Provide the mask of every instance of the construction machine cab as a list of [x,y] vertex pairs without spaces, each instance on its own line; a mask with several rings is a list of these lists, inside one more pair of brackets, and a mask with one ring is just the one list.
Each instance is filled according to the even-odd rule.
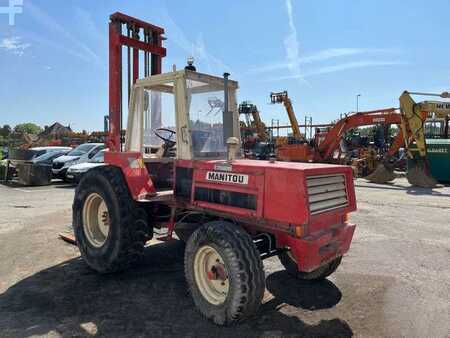
[[227,159],[227,141],[231,136],[240,139],[239,118],[236,103],[236,90],[238,86],[236,81],[228,80],[228,73],[223,77],[217,77],[184,69],[177,71],[152,76],[137,80],[131,93],[125,147],[125,152],[140,152],[143,156],[144,162],[169,162],[174,159],[184,160],[207,159]]

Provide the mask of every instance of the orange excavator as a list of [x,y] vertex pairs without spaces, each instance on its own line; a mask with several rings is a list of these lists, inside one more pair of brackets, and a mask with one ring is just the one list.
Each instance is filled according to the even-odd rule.
[[401,122],[401,115],[398,109],[394,108],[381,109],[372,111],[361,112],[353,114],[348,114],[336,122],[331,127],[316,130],[314,141],[309,142],[302,136],[287,92],[271,93],[271,103],[284,103],[290,120],[292,128],[294,142],[288,142],[277,146],[277,159],[284,161],[315,162],[335,162],[340,163],[341,153],[341,142],[344,136],[348,131],[357,127],[382,124],[387,125],[396,124],[399,128],[399,132],[395,138],[386,154],[390,159],[396,153],[403,143],[403,134],[400,128]]
[[[365,178],[374,183],[385,183],[392,180],[396,177],[393,171],[396,162],[395,155],[401,147],[405,148],[407,157],[413,165],[408,168],[407,178],[411,185],[428,188],[436,186],[437,182],[430,174],[429,165],[426,158],[427,151],[425,139],[424,126],[426,119],[431,116],[448,118],[450,114],[450,102],[434,101],[415,102],[410,95],[432,96],[450,99],[450,95],[447,91],[440,94],[421,93],[404,91],[400,97],[400,108],[391,108],[348,114],[324,130],[317,130],[313,141],[308,142],[300,137],[296,140],[300,142],[283,144],[277,147],[277,159],[286,161],[342,163],[342,142],[345,135],[349,130],[362,126],[377,125],[398,125],[398,132],[391,143],[389,148],[385,151],[374,171]],[[293,127],[294,135],[301,135],[299,130],[295,133],[296,118],[286,92],[271,94],[271,101],[275,103],[280,102],[284,103]]]

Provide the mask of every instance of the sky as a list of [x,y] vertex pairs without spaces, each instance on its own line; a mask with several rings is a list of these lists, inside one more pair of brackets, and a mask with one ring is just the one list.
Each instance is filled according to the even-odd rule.
[[104,117],[108,112],[108,19],[110,14],[119,11],[165,28],[167,55],[163,60],[163,71],[170,71],[174,63],[178,69],[184,67],[187,57],[193,55],[197,71],[219,75],[226,71],[231,73],[230,79],[239,81],[238,101],[249,100],[257,105],[264,121],[269,125],[272,119],[279,119],[281,125],[289,120],[282,106],[269,104],[269,92],[287,90],[292,101],[298,120],[303,121],[305,116],[312,117],[314,123],[324,123],[337,119],[341,114],[356,110],[356,95],[360,94],[359,111],[398,106],[398,98],[403,90],[430,92],[450,91],[450,45],[445,41],[450,32],[448,16],[450,2],[434,0],[427,1],[411,0],[407,2],[387,0],[370,1],[298,0],[256,1],[153,1],[23,0],[22,13],[15,15],[13,25],[1,9],[14,1],[20,4],[21,0],[0,0],[0,125],[33,122],[43,126],[58,121],[77,130],[102,130]]

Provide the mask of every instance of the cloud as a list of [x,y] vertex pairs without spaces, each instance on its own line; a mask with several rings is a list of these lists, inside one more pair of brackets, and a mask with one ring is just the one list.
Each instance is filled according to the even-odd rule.
[[294,78],[302,79],[301,72],[300,61],[299,63],[300,58],[299,45],[296,28],[294,24],[293,9],[291,0],[286,0],[286,7],[288,19],[289,32],[288,33],[284,40],[284,44],[286,53],[286,57],[287,61],[286,65]]
[[203,63],[208,73],[212,73],[218,69],[223,70],[230,71],[230,67],[225,64],[222,60],[216,57],[209,52],[205,43],[202,32],[198,34],[195,42],[190,40],[186,35],[182,28],[178,26],[166,10],[162,10],[162,16],[164,23],[165,31],[167,32],[169,40],[172,41],[188,55],[185,56],[193,56],[196,61]]
[[[304,73],[302,77],[308,77],[316,75],[332,73],[346,70],[350,69],[371,67],[380,66],[407,65],[408,63],[400,61],[388,61],[366,60],[361,61],[349,62],[336,65],[321,67],[317,69]],[[270,79],[269,81],[275,81],[291,79],[296,79],[297,77],[292,75],[288,75]]]
[[[388,53],[396,53],[399,51],[395,49],[369,48],[332,48],[319,51],[315,53],[298,58],[296,62],[299,66],[301,65],[330,60],[341,57],[367,54]],[[287,62],[278,62],[256,67],[250,70],[251,73],[256,74],[264,73],[279,70],[288,69],[293,66]]]
[[9,37],[3,38],[0,42],[0,48],[12,53],[15,55],[21,56],[23,55],[25,50],[31,46],[31,44],[27,43],[23,43],[21,42],[21,38],[17,36],[11,36],[13,37]]

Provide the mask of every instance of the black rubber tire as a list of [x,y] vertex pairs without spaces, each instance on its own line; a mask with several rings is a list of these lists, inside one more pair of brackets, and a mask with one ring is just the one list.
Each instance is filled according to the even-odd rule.
[[[238,226],[228,222],[220,221],[214,221],[205,224],[195,231],[188,239],[185,252],[185,275],[190,292],[197,307],[204,316],[219,325],[228,325],[238,322],[255,314],[261,304],[265,288],[265,278],[263,266],[259,253],[248,233]],[[197,251],[205,245],[209,245],[214,248],[223,259],[229,277],[229,291],[224,303],[217,305],[211,303],[203,297],[196,283],[194,273],[194,261]]]
[[340,256],[322,266],[315,270],[310,272],[305,272],[299,271],[297,267],[297,263],[291,257],[287,252],[283,252],[278,255],[278,257],[281,263],[289,274],[299,279],[304,280],[322,280],[334,273],[340,264],[343,256]]
[[[73,224],[77,245],[83,258],[91,268],[101,273],[109,273],[123,270],[142,256],[146,240],[147,222],[147,215],[144,209],[133,200],[129,192],[124,178],[120,168],[109,166],[103,166],[90,170],[85,174],[76,188],[73,206]],[[82,213],[84,204],[87,197],[94,192],[100,195],[104,200],[108,209],[110,221],[110,229],[105,243],[100,247],[93,247],[84,234]]]

